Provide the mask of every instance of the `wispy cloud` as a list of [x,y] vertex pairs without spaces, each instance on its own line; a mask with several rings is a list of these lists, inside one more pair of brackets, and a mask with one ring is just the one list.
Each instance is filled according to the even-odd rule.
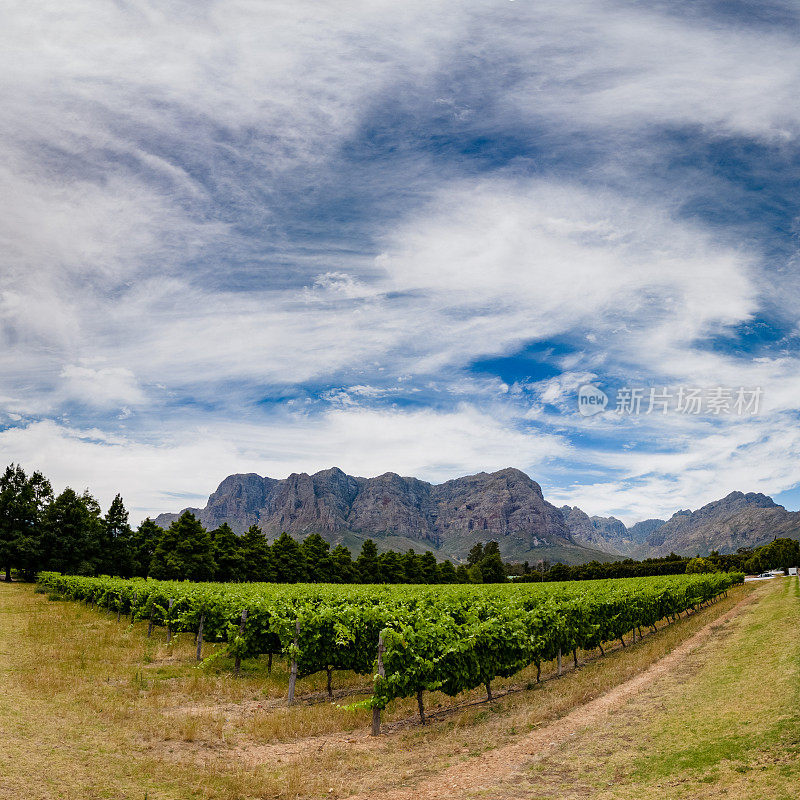
[[[393,469],[435,478],[511,464],[528,469],[558,496],[578,498],[593,511],[648,516],[653,509],[699,502],[730,487],[776,491],[792,487],[798,390],[796,231],[800,112],[797,107],[800,26],[791,4],[732,9],[700,4],[432,2],[389,3],[185,2],[110,4],[84,0],[70,5],[15,3],[0,34],[1,184],[0,431],[7,457],[28,460],[66,482],[127,490],[135,506],[153,511],[169,492],[207,491],[229,470],[274,472],[339,465],[359,474]],[[750,421],[669,420],[632,426],[576,415],[570,398],[582,380],[762,386],[765,413]],[[760,326],[771,334],[761,341],[747,332]]]

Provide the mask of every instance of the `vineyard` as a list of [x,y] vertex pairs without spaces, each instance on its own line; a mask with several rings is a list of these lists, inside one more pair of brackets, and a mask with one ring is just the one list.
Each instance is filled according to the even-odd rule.
[[79,577],[50,572],[39,574],[39,587],[54,599],[80,600],[132,620],[147,621],[149,634],[156,625],[166,628],[168,638],[182,631],[195,635],[199,660],[204,641],[224,643],[237,671],[243,658],[283,656],[290,662],[289,704],[293,701],[296,679],[326,670],[329,690],[335,669],[373,676],[373,693],[365,703],[373,708],[373,734],[380,731],[380,710],[396,698],[417,697],[420,715],[424,722],[423,692],[436,690],[452,696],[484,685],[490,698],[493,679],[511,676],[530,666],[556,660],[560,668],[562,655],[602,648],[604,644],[643,636],[641,631],[712,601],[744,578],[738,572],[524,585],[372,586],[293,584],[222,584]]

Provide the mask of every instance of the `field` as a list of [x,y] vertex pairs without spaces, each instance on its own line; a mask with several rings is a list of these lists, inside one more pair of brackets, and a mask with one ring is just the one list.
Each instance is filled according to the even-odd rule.
[[[428,725],[418,724],[416,697],[395,699],[384,712],[384,736],[369,737],[371,709],[341,707],[370,695],[372,677],[336,672],[334,703],[327,700],[325,672],[298,679],[296,705],[287,709],[288,661],[276,657],[269,675],[264,658],[244,659],[240,676],[233,676],[226,644],[206,644],[206,662],[197,666],[193,634],[176,633],[168,645],[166,631],[157,627],[148,639],[146,622],[116,622],[116,615],[76,603],[53,603],[24,585],[0,586],[0,668],[4,673],[0,717],[0,797],[31,798],[141,797],[158,798],[343,797],[359,793],[404,797],[408,785],[417,797],[449,796],[445,781],[455,769],[481,797],[489,779],[492,796],[648,796],[674,784],[675,797],[685,787],[713,788],[718,780],[751,788],[762,772],[776,798],[793,777],[786,747],[797,747],[798,656],[796,580],[777,581],[753,588],[735,587],[729,597],[666,626],[623,649],[619,644],[604,657],[580,651],[578,671],[565,658],[563,678],[553,679],[556,663],[542,663],[543,682],[537,685],[535,666],[493,682],[494,702],[479,688],[451,698],[437,692],[427,693]],[[688,638],[736,606],[737,613],[675,667],[646,684],[636,704],[624,714],[598,718],[604,737],[589,736],[579,728],[556,748],[539,753],[529,739],[615,687],[624,686]],[[492,753],[498,760],[488,774],[481,767]],[[778,753],[773,761],[760,762],[766,752]],[[705,740],[712,736],[724,743],[714,748]],[[570,757],[580,741],[581,760]]]

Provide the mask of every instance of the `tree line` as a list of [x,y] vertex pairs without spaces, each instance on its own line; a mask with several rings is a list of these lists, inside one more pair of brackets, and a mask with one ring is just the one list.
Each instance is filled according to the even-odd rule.
[[97,500],[87,491],[79,494],[69,487],[55,497],[50,483],[39,471],[28,475],[20,465],[10,464],[0,478],[0,568],[9,581],[13,569],[30,581],[42,569],[78,575],[111,575],[179,580],[354,583],[503,583],[510,577],[521,582],[637,577],[717,571],[756,573],[769,569],[796,566],[800,563],[800,541],[782,538],[755,549],[743,548],[733,554],[712,553],[706,557],[692,559],[675,555],[641,561],[626,559],[609,563],[594,562],[573,566],[541,562],[537,565],[503,563],[497,542],[476,543],[468,553],[466,564],[455,566],[449,561],[438,562],[432,552],[379,552],[374,541],[367,538],[356,558],[345,545],[333,547],[321,536],[313,532],[300,542],[284,532],[271,544],[262,530],[254,525],[240,537],[226,524],[208,532],[192,513],[186,511],[165,530],[147,517],[135,530],[119,493],[104,515]]
[[271,544],[262,530],[254,525],[239,537],[226,523],[209,532],[191,512],[185,512],[165,530],[147,517],[136,529],[129,524],[129,516],[119,493],[104,515],[98,501],[87,491],[79,494],[69,487],[55,497],[50,482],[38,471],[28,476],[22,467],[11,463],[0,478],[0,567],[10,582],[12,569],[30,581],[42,570],[81,575],[112,575],[176,580],[356,583],[503,583],[507,578],[497,542],[475,545],[470,552],[467,564],[456,567],[449,561],[438,562],[432,552],[379,552],[373,539],[365,540],[356,559],[343,544],[333,548],[320,534],[312,533],[301,542],[284,532]]

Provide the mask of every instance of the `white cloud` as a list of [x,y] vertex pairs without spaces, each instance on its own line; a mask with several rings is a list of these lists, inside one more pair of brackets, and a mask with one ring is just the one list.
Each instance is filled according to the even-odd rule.
[[[117,492],[121,492],[138,519],[198,502],[200,506],[227,474],[251,471],[280,478],[292,472],[312,472],[335,465],[352,474],[370,476],[392,471],[437,482],[480,470],[490,471],[512,465],[531,470],[531,465],[542,464],[564,454],[569,446],[557,436],[517,432],[507,421],[465,405],[450,414],[426,410],[407,412],[356,408],[336,409],[315,417],[283,413],[262,423],[238,423],[210,420],[173,426],[168,436],[159,431],[155,437],[109,434],[97,429],[82,429],[45,421],[0,431],[0,448],[6,460],[19,462],[29,469],[42,469],[51,479],[57,492],[69,484],[78,489],[88,486],[106,507]],[[197,501],[179,501],[175,496],[196,496]]]
[[128,368],[103,366],[97,368],[71,364],[65,366],[61,372],[61,377],[65,379],[64,395],[71,400],[76,400],[90,407],[109,408],[125,407],[123,414],[129,417],[130,409],[126,406],[140,404],[145,401],[145,396],[134,375]]

